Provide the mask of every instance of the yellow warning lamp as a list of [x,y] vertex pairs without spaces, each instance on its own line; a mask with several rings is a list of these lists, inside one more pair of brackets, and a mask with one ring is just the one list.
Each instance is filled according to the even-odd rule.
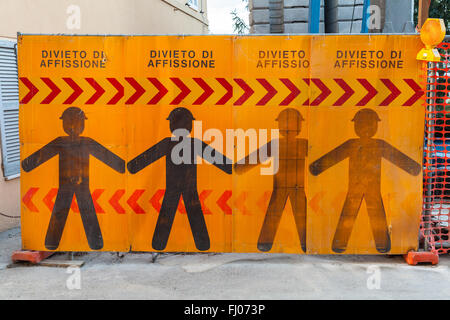
[[446,34],[446,30],[444,22],[442,19],[436,19],[428,18],[421,28],[420,33],[421,40],[425,44],[425,48],[420,51],[417,56],[417,60],[436,62],[440,62],[440,55],[438,51],[435,47],[439,44],[444,40]]

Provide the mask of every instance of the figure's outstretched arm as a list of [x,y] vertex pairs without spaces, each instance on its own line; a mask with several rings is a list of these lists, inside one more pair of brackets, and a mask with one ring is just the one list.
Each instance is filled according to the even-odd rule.
[[138,172],[159,159],[164,156],[168,155],[169,149],[170,138],[165,138],[135,158],[128,162],[127,167],[130,173],[134,174]]
[[317,160],[310,164],[309,168],[311,173],[316,176],[322,173],[322,172],[335,165],[349,156],[350,151],[352,147],[352,140],[348,140],[342,144],[329,152]]
[[[234,164],[234,169],[237,174],[242,174],[257,166],[266,161],[272,156],[272,145],[274,141],[272,140],[259,148]],[[252,159],[256,159],[256,163],[250,163]]]
[[224,155],[210,146],[204,142],[202,140],[202,153],[201,155],[203,159],[204,159],[218,168],[228,174],[232,174],[232,160],[228,158]]
[[89,146],[90,154],[110,167],[116,171],[120,173],[125,173],[125,161],[121,158],[103,146],[93,139],[89,139]]
[[385,141],[381,139],[382,145],[383,157],[395,165],[399,167],[408,173],[412,175],[417,176],[421,172],[422,166],[418,163]]
[[25,172],[29,172],[58,154],[58,146],[60,142],[59,137],[46,145],[29,156],[22,161],[22,168]]

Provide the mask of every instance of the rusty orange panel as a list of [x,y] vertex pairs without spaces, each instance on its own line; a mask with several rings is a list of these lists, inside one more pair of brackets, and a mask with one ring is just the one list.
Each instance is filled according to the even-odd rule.
[[421,205],[421,162],[424,115],[418,65],[415,58],[421,44],[418,36],[132,36],[67,36],[20,35],[18,41],[21,158],[22,236],[24,249],[74,251],[153,251],[276,252],[321,254],[336,253],[400,254],[416,247]]

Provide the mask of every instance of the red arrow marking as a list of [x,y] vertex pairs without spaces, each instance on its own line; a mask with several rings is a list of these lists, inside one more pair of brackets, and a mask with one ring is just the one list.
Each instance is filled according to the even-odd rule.
[[88,83],[95,89],[95,92],[85,104],[93,104],[104,94],[105,90],[92,78],[85,78]]
[[412,79],[404,79],[404,80],[414,91],[415,92],[413,96],[412,96],[402,105],[405,106],[411,106],[418,100],[423,96],[424,92],[420,86]]
[[125,80],[135,89],[135,93],[124,103],[127,104],[132,104],[136,102],[145,92],[145,90],[135,79],[130,77],[126,77]]
[[250,213],[246,207],[245,206],[245,202],[248,196],[248,192],[242,192],[239,196],[234,202],[237,209],[239,209],[243,214],[244,215],[250,215]]
[[127,203],[132,209],[136,214],[145,214],[145,213],[144,209],[137,204],[137,202],[138,200],[145,191],[146,190],[138,189],[133,192],[133,193],[127,201]]
[[40,188],[30,188],[27,192],[22,199],[23,202],[28,209],[32,212],[39,212],[38,208],[36,207],[32,201],[32,199],[35,194],[39,189]]
[[107,78],[107,79],[113,86],[117,91],[117,92],[114,96],[107,104],[110,105],[117,104],[124,95],[124,86],[115,78]]
[[204,190],[200,193],[199,198],[200,200],[203,213],[206,214],[211,215],[212,213],[209,209],[205,204],[206,199],[212,192],[212,190]]
[[268,204],[272,193],[271,191],[268,191],[264,192],[263,196],[258,200],[257,205],[261,210],[262,212],[266,212],[268,207]]
[[[305,78],[303,79],[308,86],[310,86],[310,80],[309,78]],[[309,106],[309,98],[302,104],[305,106]],[[308,97],[310,94],[310,92],[308,92]]]
[[168,93],[168,89],[156,78],[148,78],[148,80],[158,89],[158,93],[146,104],[152,105],[156,104]]
[[204,103],[214,92],[212,88],[201,78],[193,78],[193,79],[204,91],[204,93],[192,104],[195,105],[199,105]]
[[82,88],[78,86],[76,82],[73,79],[69,78],[63,78],[64,81],[73,89],[73,93],[62,103],[65,104],[72,104],[83,92]]
[[181,90],[177,97],[169,104],[173,105],[177,105],[180,104],[183,100],[184,99],[188,96],[191,91],[179,78],[170,78],[173,83]]
[[292,92],[280,103],[280,105],[285,106],[289,105],[301,92],[290,80],[286,78],[283,78],[279,80]]
[[25,104],[29,102],[39,91],[37,87],[33,85],[31,81],[27,78],[25,77],[21,77],[20,79],[23,83],[29,90],[29,91],[25,97],[20,101],[21,104]]
[[52,188],[43,199],[43,200],[44,203],[51,212],[53,209],[54,204],[53,200],[57,194],[58,190],[57,188]]
[[378,92],[369,82],[367,79],[357,79],[360,84],[368,91],[367,95],[359,102],[355,105],[360,106],[364,106],[372,99],[373,99]]
[[232,86],[226,79],[222,78],[216,78],[216,79],[227,91],[225,95],[215,104],[218,105],[224,105],[232,98],[233,94],[233,88]]
[[[56,196],[58,192],[58,188],[52,188],[43,199],[44,204],[45,204],[50,211],[53,211],[54,204],[53,200]],[[74,212],[79,213],[79,209],[77,203],[75,199],[75,196],[73,196],[71,204],[71,208]]]
[[321,90],[321,94],[311,103],[311,106],[317,106],[321,103],[331,94],[331,90],[327,87],[326,86],[320,79],[315,78],[310,80]]
[[50,79],[51,78],[41,78],[42,80],[51,90],[50,94],[40,103],[43,104],[48,104],[52,102],[61,91],[61,89],[56,86]]
[[109,202],[118,214],[124,214],[126,213],[124,208],[120,205],[119,201],[125,193],[125,191],[124,189],[120,189],[116,191],[110,199]]
[[230,215],[232,214],[232,210],[227,203],[227,201],[231,198],[232,194],[232,191],[227,189],[217,201],[218,206],[221,208],[224,213],[225,214]]
[[105,212],[101,206],[97,203],[97,201],[102,194],[105,190],[103,189],[95,189],[92,193],[92,199],[94,204],[95,210],[97,214],[100,213],[105,213]]
[[253,95],[254,91],[244,80],[240,79],[234,79],[234,80],[244,91],[243,95],[233,104],[236,105],[241,105],[246,101]]
[[156,192],[152,197],[150,200],[150,202],[153,208],[159,213],[161,208],[161,204],[160,201],[163,197],[165,193],[165,189],[160,189],[156,191]]
[[344,90],[344,94],[332,105],[334,106],[341,106],[356,92],[342,79],[334,79],[335,82]]
[[255,79],[266,89],[267,93],[256,105],[265,105],[279,92],[265,79]]
[[401,91],[394,85],[390,79],[380,79],[383,83],[391,92],[391,93],[384,101],[380,103],[380,106],[387,106],[395,100],[401,93]]

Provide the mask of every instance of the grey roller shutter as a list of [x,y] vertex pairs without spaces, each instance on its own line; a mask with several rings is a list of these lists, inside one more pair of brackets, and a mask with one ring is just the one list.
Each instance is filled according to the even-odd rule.
[[11,41],[0,41],[0,128],[1,140],[2,162],[3,174],[6,179],[10,179],[16,177],[20,174],[20,153],[19,130],[19,101],[18,82],[17,59],[15,47],[15,43]]

